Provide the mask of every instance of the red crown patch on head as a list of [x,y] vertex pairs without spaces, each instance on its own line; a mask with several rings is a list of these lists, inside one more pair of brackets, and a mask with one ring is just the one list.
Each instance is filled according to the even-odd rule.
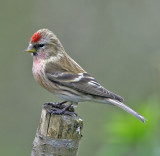
[[38,42],[40,40],[41,36],[39,32],[35,32],[37,33],[34,33],[30,40],[30,42]]

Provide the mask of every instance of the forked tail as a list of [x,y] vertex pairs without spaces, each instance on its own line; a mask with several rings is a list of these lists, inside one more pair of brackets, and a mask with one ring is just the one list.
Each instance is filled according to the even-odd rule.
[[121,102],[111,99],[107,99],[107,101],[114,105],[119,107],[129,113],[134,116],[138,119],[144,123],[145,123],[145,119],[146,120],[143,116],[140,115],[136,112]]

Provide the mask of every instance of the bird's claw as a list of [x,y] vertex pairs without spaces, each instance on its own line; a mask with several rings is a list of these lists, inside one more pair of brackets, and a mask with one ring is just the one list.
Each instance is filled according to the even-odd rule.
[[51,106],[49,110],[48,109],[47,114],[62,115],[67,115],[72,116],[73,115],[78,116],[76,115],[78,114],[74,113],[74,109],[72,105],[73,104],[66,105],[68,106],[64,105],[67,101],[62,101],[64,102],[57,103],[53,103],[49,102],[44,104],[47,106],[49,106],[47,105]]
[[47,111],[47,114],[60,115],[65,115],[74,116],[72,115],[77,116],[77,115],[75,112],[69,111],[65,109],[60,109],[62,110],[58,109],[53,109],[55,108],[51,109],[50,111]]
[[66,103],[66,101],[57,103],[48,102],[44,104],[51,106],[55,108],[61,109],[65,108],[65,105],[62,105]]
[[63,104],[66,102],[62,102],[56,103],[48,102],[44,104],[47,105],[52,106],[51,110],[52,109],[57,108],[57,109],[61,109],[61,110],[66,108],[66,110],[68,110],[70,112],[74,112],[74,107],[72,105],[68,107],[65,105]]

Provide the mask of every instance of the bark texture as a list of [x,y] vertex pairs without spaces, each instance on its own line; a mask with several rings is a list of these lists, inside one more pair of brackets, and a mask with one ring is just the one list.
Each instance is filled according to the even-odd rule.
[[79,143],[82,136],[81,132],[83,125],[83,121],[80,117],[73,114],[72,116],[66,115],[55,115],[47,114],[48,110],[49,112],[51,108],[52,107],[44,103],[42,110],[41,117],[38,129],[37,130],[35,138],[33,142],[33,146],[31,156],[77,156],[78,154]]

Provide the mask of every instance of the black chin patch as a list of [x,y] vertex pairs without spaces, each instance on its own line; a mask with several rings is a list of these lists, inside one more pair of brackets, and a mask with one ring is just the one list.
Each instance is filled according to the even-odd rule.
[[37,56],[38,54],[39,53],[35,52],[34,51],[33,56]]

